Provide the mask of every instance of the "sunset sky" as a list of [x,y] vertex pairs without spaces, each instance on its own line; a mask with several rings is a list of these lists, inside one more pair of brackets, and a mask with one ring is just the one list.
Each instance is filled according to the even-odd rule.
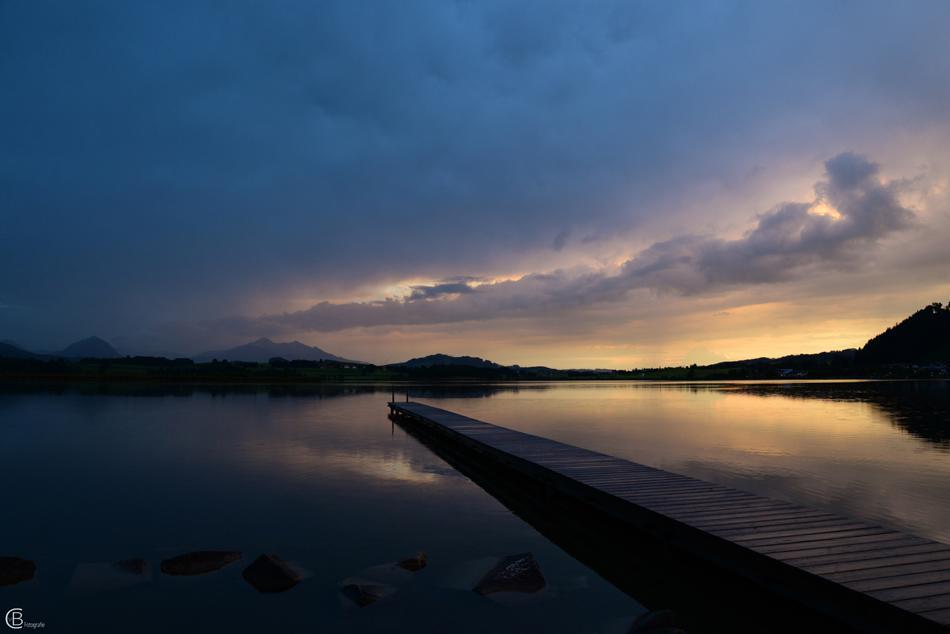
[[714,361],[854,347],[924,304],[950,297],[950,2],[448,2],[125,2],[0,2],[0,339],[47,351],[94,333],[126,353],[189,355],[258,338],[297,339],[347,357],[382,363],[438,352],[477,355],[504,363],[566,367],[637,367]]

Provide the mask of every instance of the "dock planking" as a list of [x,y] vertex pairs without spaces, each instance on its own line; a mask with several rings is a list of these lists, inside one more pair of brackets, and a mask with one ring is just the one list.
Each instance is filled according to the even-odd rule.
[[674,547],[860,631],[894,632],[945,631],[950,623],[950,546],[864,521],[764,497],[509,429],[417,402],[388,403],[392,414],[405,422],[421,425],[444,441],[478,455],[481,463],[516,471],[657,538]]

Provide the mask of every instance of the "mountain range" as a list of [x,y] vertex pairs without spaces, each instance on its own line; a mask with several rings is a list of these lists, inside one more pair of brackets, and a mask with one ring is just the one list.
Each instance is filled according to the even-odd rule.
[[[950,304],[933,303],[917,311],[904,320],[869,340],[862,348],[809,354],[792,355],[776,358],[760,358],[722,362],[702,367],[709,370],[726,372],[726,376],[774,374],[781,376],[858,375],[871,366],[884,367],[893,365],[918,366],[937,364],[946,372],[950,363]],[[275,342],[265,337],[228,349],[207,352],[194,356],[193,360],[198,363],[220,360],[266,363],[276,358],[292,361],[330,361],[350,364],[371,365],[347,359],[299,341]],[[523,368],[517,365],[505,366],[476,356],[453,356],[439,353],[410,359],[404,362],[389,364],[388,368],[413,374],[430,371],[450,375],[458,374],[467,367],[480,375],[493,373],[544,376],[553,373],[583,373],[591,370],[561,371],[543,367]],[[57,352],[42,354],[29,351],[8,340],[0,340],[0,358],[48,360],[59,358],[118,358],[123,356],[105,340],[93,336],[76,342]]]
[[[333,354],[314,346],[309,346],[298,341],[286,342],[275,342],[265,337],[254,341],[228,349],[205,352],[195,356],[193,360],[200,363],[215,360],[221,360],[266,363],[272,358],[279,357],[288,360],[324,361],[324,360],[348,363],[359,363]],[[44,360],[60,358],[73,359],[89,358],[106,359],[119,358],[123,356],[111,344],[96,335],[72,343],[62,350],[48,353],[32,352],[9,340],[0,341],[0,357],[19,359],[33,359]]]
[[0,343],[0,357],[19,359],[44,358],[44,357],[24,350],[12,342],[4,341]]
[[122,356],[113,346],[103,339],[95,336],[87,338],[74,342],[62,350],[48,353],[38,353],[26,350],[14,342],[7,340],[0,342],[0,357],[24,359],[40,359],[63,358],[71,359],[92,358],[106,359],[111,358],[118,358]]
[[96,336],[92,336],[71,344],[61,351],[52,355],[67,358],[117,358],[122,356],[113,346],[103,339]]
[[193,357],[195,362],[208,362],[215,359],[220,360],[266,363],[273,358],[282,358],[290,361],[294,360],[317,361],[332,361],[348,363],[359,363],[336,355],[314,346],[309,346],[298,341],[284,342],[275,342],[267,338],[261,338],[246,344],[223,350],[205,352]]

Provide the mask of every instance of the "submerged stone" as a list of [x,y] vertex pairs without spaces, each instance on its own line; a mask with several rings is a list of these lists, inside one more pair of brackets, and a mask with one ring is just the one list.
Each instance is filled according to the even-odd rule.
[[418,571],[426,567],[427,563],[427,556],[425,552],[421,551],[412,556],[401,560],[397,562],[397,566],[405,570],[412,572]]
[[483,596],[498,592],[509,592],[532,593],[540,591],[545,587],[546,583],[539,566],[532,553],[520,553],[503,558],[498,564],[486,573],[474,588],[475,592]]
[[135,558],[113,562],[112,567],[119,572],[135,575],[147,575],[149,571],[149,565],[146,560],[139,558]]
[[68,587],[68,593],[79,595],[113,591],[146,583],[151,582],[151,574],[150,565],[143,559],[129,559],[116,562],[96,562],[80,563],[76,565]]
[[33,561],[17,557],[0,557],[0,586],[7,586],[31,580],[36,572],[36,565]]
[[241,553],[234,551],[195,551],[161,561],[161,571],[166,574],[179,576],[204,574],[218,570],[241,558]]
[[250,565],[242,571],[242,575],[245,580],[258,591],[264,593],[274,593],[286,591],[298,584],[301,579],[300,575],[284,561],[274,554],[267,554],[259,557]]
[[366,607],[391,594],[396,591],[393,587],[383,584],[377,584],[370,582],[353,582],[342,585],[340,591],[343,596],[354,604],[360,607]]

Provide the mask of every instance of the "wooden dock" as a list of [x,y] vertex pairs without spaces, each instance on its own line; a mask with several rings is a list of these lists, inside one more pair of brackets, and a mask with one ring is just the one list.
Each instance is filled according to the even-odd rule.
[[950,620],[950,545],[847,517],[771,499],[487,423],[417,402],[390,402],[391,414],[404,423],[420,426],[444,442],[474,454],[483,467],[512,470],[572,498],[600,513],[604,513],[677,549],[861,632],[917,632],[946,631]]

